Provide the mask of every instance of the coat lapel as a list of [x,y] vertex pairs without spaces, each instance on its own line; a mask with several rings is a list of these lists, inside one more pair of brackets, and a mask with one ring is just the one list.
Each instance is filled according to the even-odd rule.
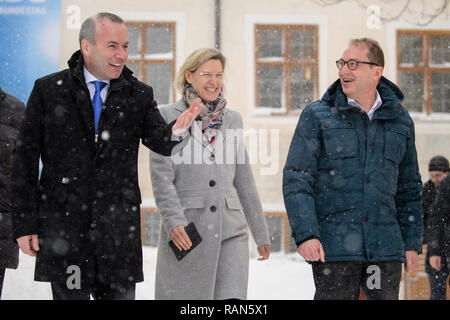
[[74,79],[73,87],[79,88],[75,90],[71,90],[71,93],[76,102],[75,104],[77,108],[80,113],[84,123],[89,143],[94,143],[94,137],[95,139],[94,130],[95,130],[94,123],[93,107],[92,102],[90,98],[89,90],[86,86],[84,76],[82,72],[80,67],[76,67],[72,69]]
[[[99,126],[102,131],[106,130],[110,132],[114,128],[118,121],[124,118],[127,112],[132,112],[132,107],[137,103],[136,99],[127,94],[128,98],[123,98],[124,94],[123,93],[125,87],[130,83],[125,79],[121,77],[121,78],[111,81],[111,86],[106,99],[102,113],[100,117],[100,121]],[[121,98],[116,100],[115,93],[115,92],[122,91]]]
[[[230,143],[234,143],[235,136],[227,137],[227,129],[233,129],[234,124],[230,122],[229,117],[229,110],[225,108],[223,116],[224,118],[223,125],[220,127],[218,135],[216,139],[214,147],[213,147],[204,140],[200,128],[196,127],[194,131],[194,126],[198,126],[194,121],[194,123],[189,131],[188,137],[193,140],[192,144],[196,144],[196,146],[192,145],[193,150],[197,150],[202,149],[202,153],[205,149],[209,154],[215,154],[217,159],[221,159],[225,156],[225,150],[227,146],[227,139],[232,137],[233,141],[228,142]],[[187,110],[187,107],[183,100],[184,99],[179,99],[173,106],[173,111],[170,116],[165,120],[169,122],[174,120],[180,116],[183,112]],[[182,149],[188,145],[188,139],[185,139],[185,142],[182,143]]]
[[[196,122],[194,121],[190,129],[189,128],[189,133],[188,137],[194,141],[191,142],[195,145],[190,146],[195,150],[201,149],[202,151],[205,149],[210,153],[214,153],[214,148],[213,148],[203,140],[203,136],[200,128],[198,127]],[[170,119],[167,119],[169,122],[174,120],[179,117],[182,113],[188,109],[188,108],[183,99],[179,99],[174,105],[175,113]],[[187,137],[182,144],[183,148],[189,144]]]

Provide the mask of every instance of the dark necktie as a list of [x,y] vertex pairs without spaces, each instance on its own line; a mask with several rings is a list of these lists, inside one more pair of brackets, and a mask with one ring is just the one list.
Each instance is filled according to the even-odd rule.
[[92,81],[92,82],[95,86],[96,91],[92,100],[93,104],[94,111],[95,127],[95,132],[97,135],[98,129],[98,124],[100,116],[102,110],[103,102],[100,94],[102,89],[106,84],[105,82],[99,81]]

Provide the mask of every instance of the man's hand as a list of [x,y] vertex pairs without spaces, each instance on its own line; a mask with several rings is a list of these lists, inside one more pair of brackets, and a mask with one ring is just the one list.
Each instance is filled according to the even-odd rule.
[[413,250],[410,250],[405,252],[406,261],[405,270],[407,272],[413,272],[417,269],[418,265],[418,254],[417,252]]
[[325,262],[325,256],[323,248],[321,242],[317,239],[311,239],[304,242],[299,246],[297,251],[305,260],[310,261],[316,261],[321,260],[319,261]]
[[37,255],[37,251],[39,251],[38,234],[33,234],[35,235],[29,235],[21,237],[17,239],[16,239],[21,250],[26,254],[34,257]]
[[441,257],[439,256],[430,256],[429,261],[430,264],[432,268],[438,271],[441,269]]
[[194,120],[196,119],[200,112],[203,104],[200,98],[197,98],[191,103],[190,107],[179,116],[176,121],[172,128],[172,134],[178,137],[183,136],[186,131],[190,128]]

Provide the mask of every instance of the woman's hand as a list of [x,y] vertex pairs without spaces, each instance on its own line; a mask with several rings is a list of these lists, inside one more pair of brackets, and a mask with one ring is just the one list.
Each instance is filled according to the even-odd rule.
[[180,251],[185,250],[189,250],[192,245],[192,243],[189,237],[185,231],[185,226],[184,228],[183,224],[172,229],[171,234],[170,232],[170,237],[176,246]]
[[259,255],[262,256],[257,260],[260,261],[267,260],[269,257],[271,249],[271,246],[269,245],[260,245],[262,246],[258,246],[257,250]]

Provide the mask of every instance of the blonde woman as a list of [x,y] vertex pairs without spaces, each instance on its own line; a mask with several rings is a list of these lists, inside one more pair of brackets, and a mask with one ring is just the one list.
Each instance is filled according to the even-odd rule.
[[[199,116],[192,126],[188,135],[170,158],[151,152],[150,159],[151,176],[155,200],[162,217],[162,224],[157,259],[155,291],[155,299],[246,299],[247,291],[249,262],[248,225],[258,248],[259,260],[268,259],[270,252],[270,243],[266,223],[242,137],[243,122],[240,114],[227,108],[223,92],[223,83],[225,58],[218,50],[206,48],[194,51],[186,60],[177,74],[175,85],[183,96],[174,104],[159,107],[160,111],[166,122],[170,122],[190,106],[201,105],[202,109]],[[193,221],[203,241],[178,262],[174,252],[191,249],[192,241],[184,228]],[[176,251],[169,246],[169,240],[175,244]]]

